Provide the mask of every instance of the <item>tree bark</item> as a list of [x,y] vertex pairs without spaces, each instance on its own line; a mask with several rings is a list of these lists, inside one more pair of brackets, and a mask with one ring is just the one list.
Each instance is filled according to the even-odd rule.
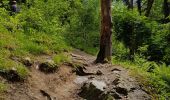
[[133,0],[130,0],[130,9],[133,9]]
[[97,56],[96,63],[102,63],[107,59],[109,61],[111,61],[112,51],[112,36],[111,38],[112,32],[112,24],[111,9],[111,0],[101,0],[101,30],[100,45],[100,50]]
[[145,15],[147,18],[150,14],[151,9],[154,2],[154,0],[148,0],[147,2],[147,6]]
[[142,6],[141,8],[141,0],[137,0],[137,5],[139,14],[141,15],[142,11],[141,10]]
[[165,20],[169,15],[170,13],[170,8],[168,2],[168,0],[164,0],[163,7],[164,16]]

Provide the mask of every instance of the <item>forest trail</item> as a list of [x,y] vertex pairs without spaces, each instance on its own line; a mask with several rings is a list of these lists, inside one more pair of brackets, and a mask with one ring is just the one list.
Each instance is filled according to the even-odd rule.
[[[44,73],[37,70],[38,60],[37,58],[37,60],[30,70],[30,75],[27,81],[23,83],[8,83],[9,87],[5,94],[5,100],[105,100],[106,97],[112,96],[111,98],[106,100],[118,100],[151,100],[151,96],[147,93],[136,79],[130,75],[129,74],[129,70],[124,68],[120,66],[108,64],[94,64],[95,57],[78,50],[76,50],[71,53],[70,54],[72,58],[72,63],[80,66],[79,68],[75,69],[72,65],[68,64],[63,64],[56,73],[48,74],[44,74]],[[44,56],[43,55],[42,59],[49,59],[52,57]]]

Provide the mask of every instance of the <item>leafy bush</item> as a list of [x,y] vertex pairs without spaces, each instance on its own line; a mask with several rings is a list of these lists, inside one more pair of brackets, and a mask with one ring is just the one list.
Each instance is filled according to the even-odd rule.
[[82,1],[82,3],[79,9],[77,9],[76,14],[70,17],[70,23],[68,27],[68,31],[65,35],[66,39],[67,39],[66,41],[70,43],[70,45],[74,47],[82,50],[92,54],[96,54],[99,44],[99,26],[100,20],[99,13],[98,9],[100,8],[99,5],[99,1],[97,0],[89,0],[87,1]]
[[151,29],[148,27],[147,23],[147,19],[145,17],[141,16],[138,15],[137,11],[127,11],[127,8],[122,7],[121,9],[117,9],[115,6],[115,9],[113,11],[113,18],[115,34],[114,34],[116,39],[124,43],[125,47],[128,47],[129,49],[130,55],[133,56],[135,52],[136,54],[138,49],[138,48],[144,44],[148,43],[150,38],[151,33]]
[[152,40],[150,44],[149,45],[148,52],[148,56],[150,56],[149,60],[160,62],[162,61],[168,63],[166,64],[170,64],[170,58],[169,58],[170,56],[169,51],[170,47],[169,42],[170,44],[169,39],[170,33],[169,29],[170,27],[170,23],[164,24],[159,25],[159,24],[155,22],[156,23],[151,24],[152,29],[153,33],[151,39]]

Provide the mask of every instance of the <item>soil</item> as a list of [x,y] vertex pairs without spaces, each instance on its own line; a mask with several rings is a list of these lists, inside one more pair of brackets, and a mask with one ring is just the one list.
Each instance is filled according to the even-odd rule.
[[[92,74],[82,76],[78,75],[74,72],[73,73],[74,68],[68,64],[64,64],[60,66],[58,71],[55,73],[47,74],[42,72],[37,69],[37,67],[39,60],[37,59],[30,69],[30,71],[28,79],[24,82],[14,82],[14,83],[7,81],[5,82],[7,83],[9,88],[8,89],[5,93],[4,99],[7,100],[84,100],[86,99],[77,95],[81,92],[81,88],[85,82],[93,80],[95,80],[103,82],[106,84],[106,89],[105,87],[104,91],[114,91],[117,93],[121,100],[151,100],[151,96],[145,91],[137,80],[129,74],[129,70],[117,65],[107,64],[109,63],[103,64],[94,64],[95,57],[78,50],[74,50],[70,55],[71,55],[73,64],[79,64],[83,66],[84,67],[83,71],[86,73],[94,73]],[[44,56],[40,59],[49,59],[52,57]]]

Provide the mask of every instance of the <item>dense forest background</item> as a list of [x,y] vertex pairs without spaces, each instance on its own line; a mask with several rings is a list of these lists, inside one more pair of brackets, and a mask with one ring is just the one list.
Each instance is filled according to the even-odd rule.
[[[54,53],[61,54],[61,58],[63,58],[62,52],[69,51],[73,48],[76,48],[91,54],[96,55],[98,51],[99,47],[100,31],[100,22],[101,18],[100,9],[100,0],[17,0],[18,9],[21,11],[15,13],[11,12],[9,4],[9,0],[1,0],[0,3],[0,72],[8,72],[11,68],[15,67],[24,80],[27,76],[28,71],[20,62],[16,62],[11,58],[16,57],[22,58],[26,56],[35,55],[47,54],[49,55]],[[113,0],[112,5],[113,34],[112,47],[113,45],[113,63],[123,65],[129,68],[137,71],[142,76],[141,81],[144,81],[146,85],[150,87],[150,91],[157,94],[159,98],[164,99],[170,97],[170,67],[169,69],[170,61],[170,15],[169,17],[170,9],[170,2],[167,0],[152,0],[154,1],[148,14],[149,0],[141,0],[140,10],[138,7],[140,6],[134,1],[134,3],[130,5],[126,4],[125,0]],[[0,86],[0,90],[4,89],[5,85],[1,83]],[[166,1],[169,4],[166,7]]]

